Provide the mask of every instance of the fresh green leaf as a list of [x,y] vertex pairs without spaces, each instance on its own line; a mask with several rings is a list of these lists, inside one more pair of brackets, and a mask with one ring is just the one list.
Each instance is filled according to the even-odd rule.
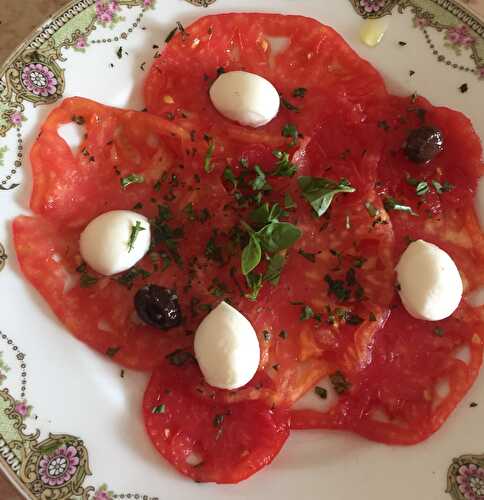
[[289,160],[289,153],[277,150],[273,152],[273,156],[278,160],[276,164],[276,169],[272,173],[273,176],[286,177],[291,177],[295,174],[297,170],[297,166]]
[[269,253],[276,253],[292,246],[300,237],[302,233],[295,225],[285,222],[272,222],[256,233],[262,248]]
[[203,165],[206,173],[210,173],[213,169],[214,167],[212,163],[212,159],[215,148],[215,144],[213,140],[209,139],[207,152],[206,152]]
[[400,211],[408,213],[412,215],[417,216],[417,215],[410,206],[400,204],[395,198],[391,197],[387,197],[384,201],[384,206],[387,211]]
[[272,222],[278,222],[278,217],[284,214],[283,213],[278,204],[274,204],[271,208],[268,203],[265,203],[250,213],[249,217],[253,223],[259,226],[263,226]]
[[266,272],[263,278],[264,281],[267,281],[276,286],[279,282],[281,273],[283,268],[285,264],[285,260],[284,256],[280,254],[277,254],[272,257],[270,261]]
[[346,179],[342,179],[338,182],[328,179],[305,176],[298,178],[299,186],[305,199],[309,202],[316,213],[321,216],[327,211],[335,195],[339,193],[353,193],[355,190]]
[[263,278],[262,274],[251,272],[246,277],[247,284],[249,288],[249,292],[244,296],[250,300],[255,301],[263,285]]
[[295,125],[290,123],[288,123],[283,126],[281,133],[282,136],[285,137],[290,138],[291,140],[289,144],[290,147],[293,147],[297,145],[299,136],[299,133]]
[[147,229],[146,228],[142,226],[140,221],[136,221],[136,224],[132,226],[130,235],[128,243],[128,253],[132,251],[134,247],[134,244],[140,232],[141,232]]
[[261,246],[257,237],[253,234],[251,234],[247,246],[243,249],[241,259],[241,266],[242,272],[246,277],[254,269],[258,266],[261,260],[262,256]]
[[224,180],[228,181],[228,182],[232,183],[234,189],[237,188],[238,184],[238,180],[231,168],[227,166],[224,170],[223,176]]
[[120,178],[120,182],[122,189],[126,189],[129,185],[134,184],[140,184],[144,182],[145,180],[143,175],[134,174],[130,174],[130,175]]
[[288,210],[290,210],[297,207],[297,205],[289,193],[286,193],[284,197],[284,207]]
[[188,220],[193,221],[197,219],[196,213],[194,209],[192,201],[183,208],[183,213],[187,216]]
[[269,190],[270,190],[270,186],[267,184],[266,179],[266,175],[259,165],[255,165],[254,167],[255,173],[256,171],[256,176],[252,183],[252,187],[254,191]]

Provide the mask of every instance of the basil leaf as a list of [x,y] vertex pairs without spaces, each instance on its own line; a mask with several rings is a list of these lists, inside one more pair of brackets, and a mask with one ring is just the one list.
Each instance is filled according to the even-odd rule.
[[268,203],[264,203],[263,205],[251,212],[250,217],[251,221],[258,225],[263,226],[270,223],[274,222],[278,222],[278,217],[285,214],[283,212],[277,203],[270,207]]
[[249,288],[249,292],[244,296],[250,300],[255,301],[263,285],[263,279],[262,274],[254,273],[249,273],[246,277],[247,284]]
[[292,93],[293,97],[299,98],[303,98],[305,95],[307,91],[307,89],[302,87],[297,87],[299,88],[295,88]]
[[400,204],[397,200],[392,197],[387,197],[384,201],[384,206],[387,211],[392,211],[392,210],[405,212],[415,216],[417,216],[417,215],[410,206]]
[[276,164],[276,169],[272,173],[273,176],[287,177],[291,177],[295,174],[297,170],[297,166],[289,160],[289,153],[277,150],[273,152],[273,156],[278,160]]
[[267,253],[275,253],[288,248],[294,244],[301,236],[301,231],[295,226],[286,222],[274,222],[269,224],[256,233],[262,247]]
[[249,242],[243,250],[241,258],[241,267],[242,273],[246,276],[260,263],[262,255],[261,246],[258,240],[255,235],[251,234],[250,237]]
[[122,189],[126,189],[129,185],[134,184],[139,184],[144,182],[145,180],[143,175],[131,174],[127,176],[120,179],[120,182]]
[[286,193],[284,199],[284,207],[288,210],[292,209],[297,207],[297,205],[289,193]]
[[285,260],[284,256],[280,254],[275,254],[271,259],[269,265],[265,274],[263,278],[264,281],[267,281],[276,286],[279,282],[281,273],[283,268],[285,264]]
[[321,216],[327,211],[335,195],[339,193],[353,193],[355,190],[346,179],[342,179],[338,182],[328,179],[305,176],[298,179],[299,186],[305,199],[309,202],[316,213]]

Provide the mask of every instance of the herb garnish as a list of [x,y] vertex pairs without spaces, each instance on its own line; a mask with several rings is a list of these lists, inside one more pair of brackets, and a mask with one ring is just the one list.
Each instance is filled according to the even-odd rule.
[[284,200],[284,207],[288,210],[290,210],[297,207],[297,205],[289,193],[285,193]]
[[134,280],[140,277],[141,278],[145,279],[152,275],[151,273],[141,268],[133,267],[125,273],[115,279],[118,283],[130,289],[132,288]]
[[281,254],[276,254],[271,258],[266,272],[263,277],[263,281],[267,281],[276,286],[279,282],[281,273],[285,263],[285,257]]
[[314,317],[314,313],[313,309],[309,306],[308,305],[304,305],[301,311],[300,318],[301,322],[302,321],[308,320]]
[[296,146],[298,143],[299,133],[295,125],[291,124],[292,123],[288,123],[283,126],[281,133],[283,137],[291,138],[291,141],[289,142],[289,146],[292,147]]
[[375,207],[373,203],[369,201],[368,200],[365,204],[365,208],[366,208],[369,215],[374,218],[375,217],[379,214],[379,210]]
[[288,101],[285,98],[281,97],[281,103],[287,110],[295,112],[299,112],[299,108]]
[[146,228],[141,226],[141,222],[137,220],[135,225],[132,225],[131,232],[128,243],[128,252],[132,251],[134,247],[134,244],[140,232],[146,230]]
[[250,300],[254,301],[256,300],[261,289],[263,285],[263,278],[262,274],[251,272],[246,277],[247,284],[249,288],[249,292],[244,296]]
[[277,150],[273,152],[273,156],[278,160],[276,164],[276,169],[272,173],[273,176],[290,177],[294,175],[297,170],[297,166],[289,160],[289,153]]
[[441,327],[438,326],[433,329],[433,333],[437,336],[442,337],[444,336],[444,331],[442,327]]
[[107,356],[112,358],[119,352],[121,348],[119,347],[109,347],[108,349],[107,347],[106,354]]
[[208,140],[208,148],[204,159],[204,163],[203,165],[206,173],[210,173],[213,169],[214,167],[212,163],[212,159],[215,147],[215,145],[214,141],[210,138]]
[[434,187],[438,194],[442,194],[443,193],[452,191],[455,187],[454,185],[447,181],[445,181],[442,185],[440,182],[433,180],[432,183]]
[[205,248],[205,256],[210,260],[218,263],[223,265],[224,260],[223,258],[222,247],[217,245],[216,241],[218,234],[218,232],[215,228],[212,232],[211,236],[208,241]]
[[126,189],[129,185],[134,184],[140,184],[144,182],[145,180],[143,175],[133,174],[131,174],[127,176],[120,179],[120,182],[122,189]]
[[316,256],[321,252],[313,253],[305,252],[304,250],[300,249],[298,250],[298,254],[305,258],[307,260],[312,263],[315,263],[316,261]]
[[177,26],[171,30],[167,36],[165,40],[165,43],[169,43],[174,36],[178,30],[178,26]]
[[165,404],[161,404],[157,406],[154,406],[152,409],[152,414],[160,414],[165,413],[166,407],[166,405]]
[[338,182],[328,179],[305,176],[298,179],[299,186],[305,199],[309,202],[316,213],[321,216],[327,211],[335,195],[339,193],[353,193],[355,190],[346,179],[342,179]]
[[85,119],[83,116],[77,115],[73,115],[71,119],[76,124],[81,126],[85,124]]
[[349,382],[341,371],[338,371],[331,375],[330,376],[330,380],[336,393],[339,395],[343,394],[348,391],[351,387],[351,383]]
[[414,216],[418,216],[417,215],[410,206],[404,205],[399,203],[395,198],[391,197],[387,197],[384,201],[384,206],[387,211],[400,211],[408,213]]
[[295,88],[292,93],[293,97],[298,98],[302,98],[306,95],[307,91],[307,89],[302,87],[298,87],[300,88]]
[[337,299],[338,301],[342,302],[346,301],[350,298],[351,294],[351,290],[345,286],[345,282],[342,280],[333,280],[331,276],[328,273],[324,278],[324,279],[328,285],[328,291],[329,295],[333,294]]
[[195,360],[193,354],[188,351],[186,351],[179,349],[171,353],[166,356],[166,358],[170,364],[177,366],[181,366],[188,362],[194,362]]
[[279,337],[285,340],[286,339],[288,338],[288,334],[287,331],[283,330],[281,330],[280,334],[279,332]]
[[326,399],[327,397],[327,391],[325,388],[318,386],[317,385],[314,389],[315,394],[317,395],[322,399]]
[[87,288],[94,285],[98,282],[98,278],[95,277],[90,275],[86,272],[82,272],[81,276],[80,277],[80,287],[83,288]]

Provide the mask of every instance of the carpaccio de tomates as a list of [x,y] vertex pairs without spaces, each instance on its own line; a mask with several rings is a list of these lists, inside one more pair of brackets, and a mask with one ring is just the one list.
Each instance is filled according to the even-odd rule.
[[[155,60],[145,84],[146,113],[116,109],[81,98],[66,99],[47,119],[31,152],[33,171],[32,216],[19,216],[13,223],[15,246],[22,271],[70,331],[81,340],[125,367],[154,371],[143,402],[146,429],[157,450],[182,473],[198,481],[239,482],[270,462],[282,447],[291,429],[335,429],[351,431],[386,444],[413,444],[427,438],[441,426],[475,380],[483,358],[484,323],[481,308],[471,308],[464,299],[453,315],[436,323],[410,317],[399,300],[394,266],[410,242],[421,238],[444,249],[457,264],[467,294],[484,282],[484,240],[472,205],[476,184],[483,171],[480,142],[466,116],[416,96],[400,97],[389,95],[377,70],[360,58],[333,29],[305,17],[270,14],[228,14],[205,17],[172,35],[160,57]],[[261,353],[259,369],[251,382],[237,390],[214,389],[205,382],[193,354],[193,335],[204,316],[224,299],[244,314],[256,329]],[[114,209],[135,210],[149,218],[153,241],[148,255],[134,267],[115,277],[100,276],[81,260],[79,236],[92,218]],[[277,118],[259,129],[246,128],[222,117],[211,104],[208,91],[218,75],[235,70],[249,71],[270,80],[282,98]],[[136,292],[149,283],[176,290],[183,319],[179,325],[164,332],[139,320],[133,301]],[[418,163],[404,147],[411,131],[439,130],[444,139],[441,153],[431,161]],[[293,403],[328,375],[339,398],[329,411],[291,410]],[[85,127],[85,139],[77,152],[72,152],[57,131],[72,120]],[[272,235],[246,273],[247,246],[255,232]],[[276,52],[271,46],[272,37],[287,38],[287,44]],[[323,399],[327,391],[315,388]]]

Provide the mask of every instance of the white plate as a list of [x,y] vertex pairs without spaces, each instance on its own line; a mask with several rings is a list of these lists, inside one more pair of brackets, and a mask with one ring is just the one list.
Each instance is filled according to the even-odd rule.
[[[216,500],[230,498],[331,499],[409,500],[484,499],[484,454],[484,400],[484,379],[483,375],[440,432],[420,446],[392,447],[376,444],[349,434],[326,432],[294,432],[283,450],[270,467],[238,486],[198,485],[180,476],[157,455],[144,432],[139,403],[148,376],[126,370],[122,379],[120,369],[70,336],[19,272],[11,241],[10,222],[17,214],[26,212],[30,186],[27,154],[41,122],[59,98],[80,95],[120,107],[144,108],[140,91],[143,79],[142,62],[148,69],[154,54],[178,19],[186,25],[203,14],[232,11],[270,11],[308,15],[334,27],[364,57],[382,71],[391,90],[407,94],[417,91],[437,104],[463,110],[473,121],[480,136],[484,138],[484,25],[474,14],[447,0],[216,0],[206,10],[183,0],[119,0],[113,20],[92,0],[75,0],[47,22],[16,51],[0,71],[0,243],[0,296],[1,300],[0,329],[0,464],[28,498],[78,499],[145,498]],[[354,8],[377,15],[392,12],[391,26],[381,45],[372,50],[359,43],[358,32],[361,21]],[[458,474],[464,483],[472,478],[481,496],[465,495],[455,486]],[[60,484],[53,486],[43,482],[45,466],[56,467]],[[39,83],[47,83],[45,95],[37,95]],[[468,454],[455,465],[450,468],[453,458]],[[463,94],[458,87],[467,82],[469,90]],[[479,9],[479,3],[470,1],[468,9]],[[117,58],[119,46],[129,55]],[[464,464],[476,464],[471,468],[458,468]],[[69,464],[70,474],[62,470]]]

